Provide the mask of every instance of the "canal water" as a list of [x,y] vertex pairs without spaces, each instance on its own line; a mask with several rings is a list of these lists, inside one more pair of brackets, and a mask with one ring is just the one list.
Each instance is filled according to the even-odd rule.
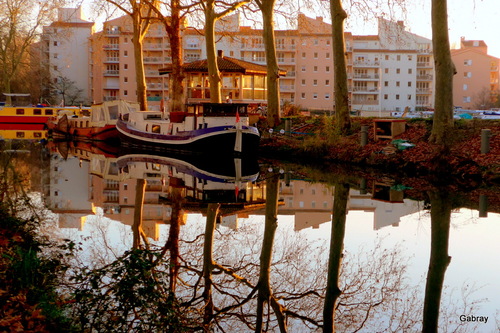
[[[130,282],[131,271],[111,271],[120,263],[130,263],[134,250],[146,252],[147,269],[157,277],[154,291],[175,296],[174,308],[183,325],[219,332],[252,332],[259,328],[268,332],[278,332],[286,326],[287,332],[320,332],[333,321],[337,332],[417,332],[438,326],[440,332],[498,332],[500,325],[500,266],[498,262],[500,226],[499,189],[468,186],[465,191],[455,184],[437,184],[426,179],[373,174],[332,166],[313,167],[251,158],[215,158],[208,156],[188,156],[149,150],[124,151],[117,147],[75,142],[63,142],[46,145],[25,145],[16,152],[12,150],[2,152],[3,173],[8,164],[25,176],[23,183],[34,205],[44,211],[41,231],[54,239],[72,239],[79,249],[72,261],[74,275],[81,278],[75,290],[63,289],[68,295],[97,288],[99,297],[89,298],[85,305],[76,304],[74,309],[87,312],[94,329],[104,327],[111,309],[131,327],[147,327],[148,313],[162,313],[156,302],[147,299],[140,278]],[[132,299],[148,302],[146,307],[138,302],[124,302],[117,291],[125,283]],[[104,274],[98,284],[85,283],[83,271]],[[13,204],[18,193],[9,193]]]

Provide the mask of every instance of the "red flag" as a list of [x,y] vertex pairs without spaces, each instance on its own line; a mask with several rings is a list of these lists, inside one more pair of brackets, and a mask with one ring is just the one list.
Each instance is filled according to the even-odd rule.
[[236,123],[239,123],[240,122],[240,118],[238,110],[236,113]]

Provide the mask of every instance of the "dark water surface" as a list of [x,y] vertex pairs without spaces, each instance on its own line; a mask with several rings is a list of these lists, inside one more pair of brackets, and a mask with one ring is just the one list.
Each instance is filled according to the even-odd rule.
[[[286,327],[288,332],[317,332],[334,322],[336,332],[416,332],[438,328],[440,332],[498,332],[500,322],[500,265],[498,260],[500,227],[499,189],[468,188],[465,192],[452,184],[439,186],[422,179],[399,180],[385,175],[360,175],[342,168],[309,169],[304,166],[230,157],[222,159],[211,156],[192,157],[140,150],[124,152],[112,147],[82,143],[61,143],[42,148],[29,146],[30,152],[19,153],[3,152],[4,166],[12,162],[20,172],[30,174],[27,184],[35,201],[40,200],[46,208],[46,224],[42,230],[53,237],[70,238],[82,246],[73,264],[77,267],[97,268],[107,267],[131,249],[151,249],[161,254],[154,261],[155,269],[164,273],[161,283],[165,291],[177,297],[179,310],[190,320],[189,325],[215,332],[252,332],[260,328],[264,331],[277,332]],[[140,327],[146,317],[137,315],[130,327]],[[120,280],[123,276],[111,276],[105,281]],[[141,292],[131,287],[130,294]]]

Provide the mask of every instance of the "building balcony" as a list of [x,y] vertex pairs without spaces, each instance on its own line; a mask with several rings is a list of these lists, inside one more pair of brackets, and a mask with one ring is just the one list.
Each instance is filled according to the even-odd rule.
[[105,101],[113,101],[118,99],[118,97],[116,96],[104,96],[103,99]]
[[143,50],[148,51],[164,51],[162,50],[167,49],[170,47],[166,44],[156,44],[148,43],[143,45]]
[[373,67],[377,68],[380,66],[380,62],[378,61],[354,61],[354,66],[359,67]]
[[419,94],[432,94],[432,89],[428,88],[418,88],[417,90],[416,88],[416,93]]
[[287,71],[286,77],[294,77],[296,76],[296,72],[294,71]]
[[379,105],[379,101],[377,100],[354,100],[352,103],[352,105]]
[[119,63],[119,57],[107,57],[104,59],[104,63]]
[[147,85],[147,90],[160,90],[160,91],[164,89],[168,89],[168,87],[167,86],[162,84],[163,83],[150,83],[148,84]]
[[162,57],[144,57],[143,59],[144,63],[162,63],[164,62]]
[[416,79],[420,81],[432,81],[433,79],[433,75],[429,74],[424,74],[426,75],[417,75]]
[[119,90],[119,86],[110,85],[106,85],[102,88],[105,90]]
[[417,68],[432,68],[432,66],[430,62],[417,62]]
[[294,92],[295,88],[295,86],[293,85],[280,85],[280,91],[285,92]]
[[362,93],[367,94],[365,93],[372,94],[377,94],[380,92],[379,88],[375,88],[361,87],[353,87],[352,91],[355,93]]
[[355,80],[377,80],[381,77],[377,74],[354,74],[354,76],[353,76]]
[[119,44],[107,44],[102,47],[106,50],[119,50]]
[[119,76],[119,70],[105,70],[103,73],[104,76]]

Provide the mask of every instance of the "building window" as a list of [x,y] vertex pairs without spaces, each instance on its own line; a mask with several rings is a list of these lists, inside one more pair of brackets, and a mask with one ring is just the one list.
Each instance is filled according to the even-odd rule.
[[410,80],[408,83],[408,87],[411,87],[412,86],[412,82]]
[[301,93],[301,98],[304,99],[306,98],[306,94],[305,93]]
[[304,79],[301,80],[301,85],[305,86],[304,85],[306,84],[306,80]]
[[397,68],[396,71],[397,74],[400,74],[400,68]]
[[127,83],[128,81],[128,77],[124,77],[124,82]]
[[314,58],[317,59],[318,57],[318,53],[316,52],[314,52]]
[[325,81],[325,85],[328,86],[330,85],[330,80],[328,79],[326,80]]
[[128,90],[124,90],[124,96],[128,96]]
[[302,66],[301,71],[304,72],[306,71],[306,66]]
[[396,96],[396,100],[399,100],[400,96],[398,93]]
[[326,58],[329,59],[330,58],[330,54],[328,51],[326,54]]
[[313,99],[317,99],[318,98],[318,94],[317,93],[313,93]]
[[385,74],[388,74],[389,72],[389,68],[385,68],[384,70]]
[[124,43],[128,43],[128,39],[126,36],[124,39]]
[[464,91],[468,90],[468,84],[463,84],[463,89]]
[[326,45],[330,45],[331,43],[331,42],[328,38],[326,41]]
[[317,86],[318,81],[316,80],[318,79],[314,79],[313,81],[313,85],[316,86]]
[[319,45],[319,40],[317,39],[314,40],[314,45]]
[[384,94],[384,100],[387,100],[388,99],[388,95],[386,94]]
[[313,72],[317,72],[318,70],[318,66],[314,66],[313,70],[315,71]]
[[400,81],[396,81],[396,87],[400,87]]
[[412,95],[410,94],[408,94],[408,100],[411,100],[412,99]]
[[389,55],[385,55],[385,60],[389,60]]
[[53,44],[53,46],[58,46],[58,41],[54,41]]
[[326,100],[330,99],[330,94],[328,93],[325,94],[325,99],[328,99]]
[[330,66],[326,66],[326,72],[330,72]]
[[399,55],[397,55],[397,61],[400,61],[401,60],[401,56]]
[[471,59],[468,59],[464,60],[464,65],[466,66],[470,66],[472,65],[472,61]]
[[471,98],[468,96],[464,96],[463,98],[463,102],[466,103],[470,103]]
[[54,196],[58,196],[59,192],[58,194],[58,191],[54,191]]
[[57,71],[58,70],[58,66],[56,65],[53,67],[54,71]]
[[58,54],[59,53],[54,53],[53,58],[56,59],[59,57]]
[[408,61],[412,61],[412,55],[408,55]]
[[124,69],[128,69],[128,64],[124,64]]
[[128,189],[128,184],[123,184],[123,189],[126,190]]
[[127,57],[128,56],[128,52],[126,49],[124,52],[124,56]]
[[388,81],[384,81],[384,86],[387,87],[389,86],[389,82]]
[[464,72],[464,78],[471,78],[472,76],[472,72]]

